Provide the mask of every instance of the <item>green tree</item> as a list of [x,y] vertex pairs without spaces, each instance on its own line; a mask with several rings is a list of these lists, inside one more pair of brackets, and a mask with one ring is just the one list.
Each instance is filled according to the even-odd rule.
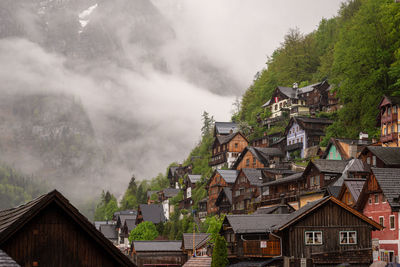
[[131,242],[135,240],[153,240],[158,237],[159,234],[157,230],[155,225],[152,222],[148,221],[144,221],[131,231],[129,237],[129,241]]
[[207,135],[211,133],[213,128],[212,128],[214,123],[215,123],[213,116],[210,117],[209,113],[205,111],[204,111],[202,115],[202,117],[203,125],[201,129],[202,135],[203,136]]
[[96,208],[94,215],[94,219],[99,221],[104,220],[111,220],[113,216],[113,215],[118,209],[117,201],[115,197],[108,191],[106,192],[102,191],[101,198],[99,203]]
[[136,196],[137,192],[137,188],[136,179],[134,175],[132,175],[132,176],[127,189],[125,192],[120,204],[122,210],[131,209],[135,208],[137,205],[137,200]]
[[221,236],[219,234],[216,238],[216,241],[213,250],[212,256],[212,260],[211,267],[223,267],[228,265],[229,263],[227,255],[227,247],[225,239]]

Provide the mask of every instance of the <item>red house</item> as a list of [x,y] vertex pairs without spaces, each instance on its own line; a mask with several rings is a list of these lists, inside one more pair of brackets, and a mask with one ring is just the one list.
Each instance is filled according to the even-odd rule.
[[364,185],[359,198],[356,204],[356,208],[363,212],[364,215],[380,223],[385,228],[381,231],[372,232],[373,251],[374,261],[381,260],[388,262],[399,262],[400,248],[399,228],[400,194],[400,169],[396,168],[371,168],[371,174]]

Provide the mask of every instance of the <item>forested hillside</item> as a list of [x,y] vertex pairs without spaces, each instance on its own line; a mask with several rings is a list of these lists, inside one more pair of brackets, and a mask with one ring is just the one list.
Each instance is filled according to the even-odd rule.
[[323,19],[315,31],[306,35],[301,33],[298,29],[290,30],[281,45],[268,59],[266,68],[257,74],[253,83],[244,94],[239,111],[233,115],[233,120],[239,122],[247,122],[254,130],[253,136],[260,135],[264,129],[260,129],[256,120],[258,115],[262,117],[264,112],[261,107],[270,97],[273,90],[276,86],[292,86],[296,81],[300,87],[327,79],[335,87],[343,107],[335,116],[336,122],[328,128],[326,140],[331,136],[355,138],[360,131],[366,131],[372,136],[377,136],[378,132],[375,126],[378,111],[376,107],[382,95],[400,94],[400,5],[391,0],[352,0],[343,4],[336,17],[329,19]]

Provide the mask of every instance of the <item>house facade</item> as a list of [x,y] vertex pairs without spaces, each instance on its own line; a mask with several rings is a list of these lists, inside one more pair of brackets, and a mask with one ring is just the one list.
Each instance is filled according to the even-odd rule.
[[218,206],[216,206],[216,201],[221,191],[226,187],[232,187],[238,175],[239,171],[235,170],[226,170],[216,169],[207,183],[206,188],[208,192],[207,213],[208,215],[217,214],[218,212]]
[[255,147],[246,147],[239,156],[235,163],[233,164],[232,169],[240,170],[243,168],[265,168],[274,167],[280,163],[284,158],[284,154],[279,148],[275,148],[267,147],[269,148]]
[[216,136],[212,148],[212,156],[209,164],[214,170],[219,169],[225,166],[230,169],[234,163],[237,159],[240,154],[247,146],[248,142],[245,136],[239,132],[238,132],[227,135],[222,135]]
[[400,168],[400,148],[396,147],[390,147],[374,146],[366,146],[360,153],[358,157],[360,159],[365,163],[371,167],[384,168]]
[[244,168],[240,170],[240,171],[232,188],[232,201],[233,205],[232,210],[233,213],[238,214],[248,213],[254,210],[254,204],[261,193],[261,186],[263,182],[263,175],[261,170],[257,169],[250,169]]
[[378,125],[381,129],[381,136],[380,140],[383,146],[394,147],[399,147],[400,145],[399,141],[400,123],[400,118],[398,114],[400,106],[400,97],[384,96],[381,101],[379,105],[380,112],[378,116]]
[[287,158],[291,158],[298,157],[304,158],[305,154],[305,149],[311,147],[319,145],[320,142],[323,136],[325,136],[325,128],[334,122],[330,120],[325,118],[298,117],[297,117],[291,118],[287,127],[286,127],[284,135],[286,136],[286,153]]
[[170,183],[170,188],[174,188],[179,189],[181,188],[180,180],[184,180],[183,179],[186,174],[191,174],[192,168],[192,166],[190,165],[186,166],[182,166],[182,164],[178,165],[180,166],[173,166],[169,167],[168,172],[167,178],[169,179]]
[[361,139],[353,139],[335,138],[331,138],[327,146],[324,154],[322,157],[323,159],[336,160],[347,160],[351,158],[357,158],[360,153],[364,147],[370,145],[372,141],[365,139],[359,138]]
[[372,233],[372,239],[376,241],[374,256],[374,261],[380,260],[388,262],[395,262],[399,263],[400,247],[400,238],[399,233],[400,223],[399,218],[400,204],[399,200],[400,184],[400,169],[396,168],[371,168],[371,174],[365,183],[359,198],[356,204],[356,208],[363,212],[364,215],[377,222],[385,228],[381,231]]

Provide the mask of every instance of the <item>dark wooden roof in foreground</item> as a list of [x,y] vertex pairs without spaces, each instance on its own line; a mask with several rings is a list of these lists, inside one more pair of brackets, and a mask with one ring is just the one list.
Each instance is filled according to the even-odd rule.
[[56,189],[47,194],[41,196],[23,205],[10,209],[0,211],[0,246],[1,246],[16,235],[20,229],[30,222],[42,211],[47,207],[51,205],[56,205],[58,209],[63,211],[71,221],[77,224],[93,241],[95,243],[106,251],[111,258],[120,264],[120,266],[135,266],[129,259],[95,228],[95,226],[84,216],[60,193]]

